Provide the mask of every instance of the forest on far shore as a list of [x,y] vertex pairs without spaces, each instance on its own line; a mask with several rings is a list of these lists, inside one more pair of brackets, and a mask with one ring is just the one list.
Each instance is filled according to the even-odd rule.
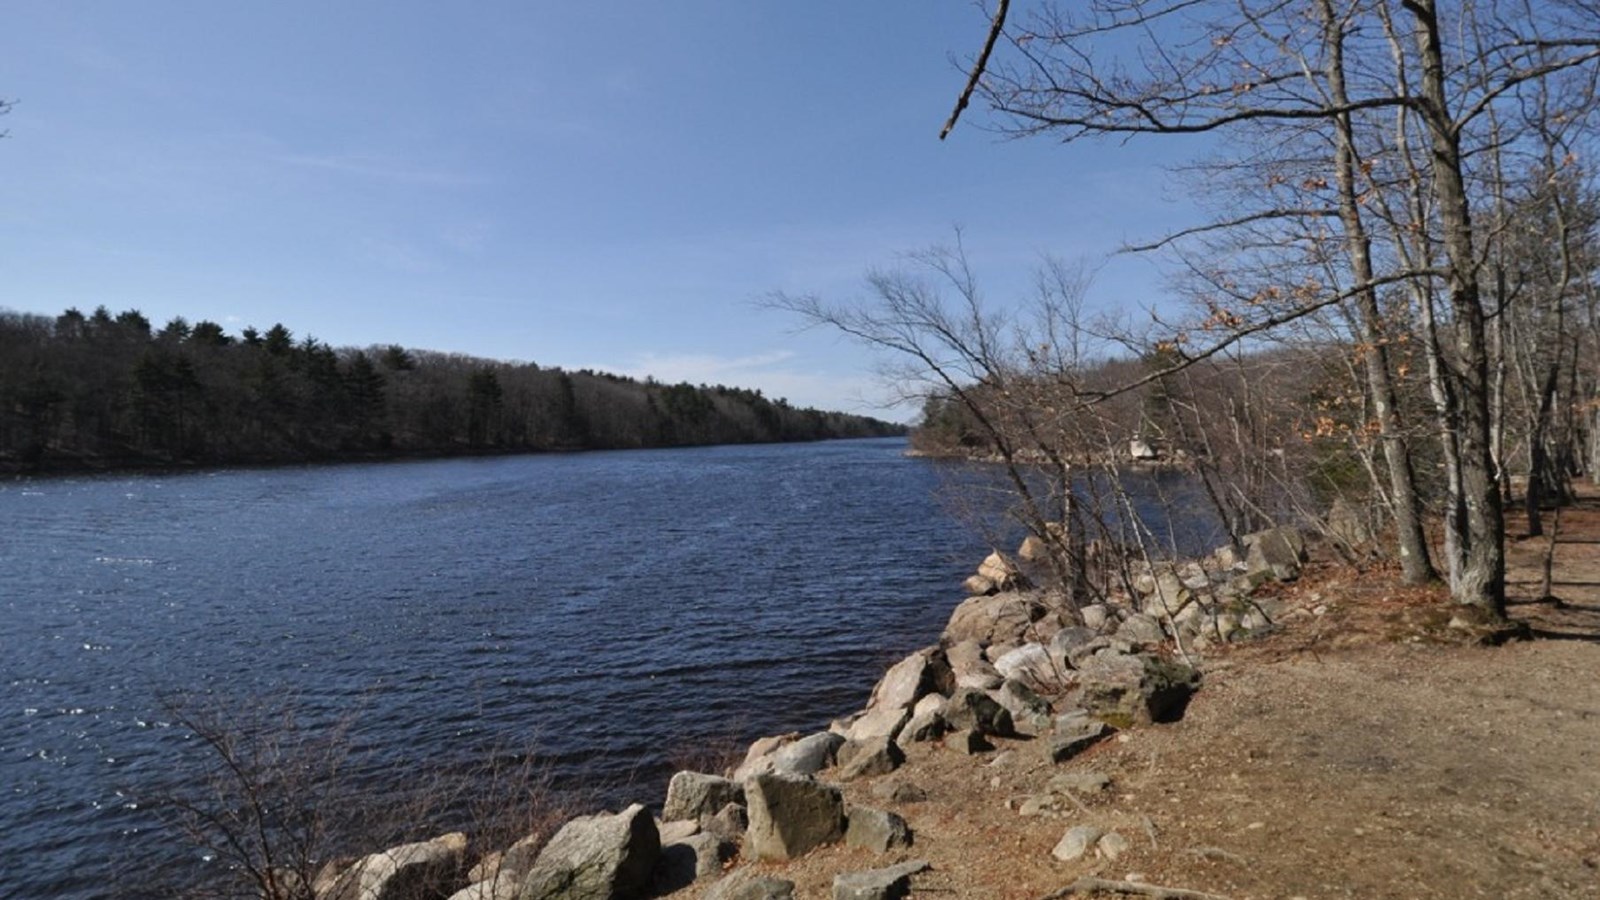
[[114,315],[102,306],[88,316],[73,308],[53,317],[0,310],[0,471],[43,471],[145,465],[261,463],[510,452],[565,451],[815,440],[904,434],[904,427],[867,417],[792,406],[754,390],[721,386],[670,385],[586,370],[573,371],[397,347],[334,348],[309,336],[299,340],[283,325],[231,335],[215,322],[174,319],[158,330],[135,309]]

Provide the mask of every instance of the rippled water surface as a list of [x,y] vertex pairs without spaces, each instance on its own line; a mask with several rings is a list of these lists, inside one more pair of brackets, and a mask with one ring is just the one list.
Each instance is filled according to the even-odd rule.
[[934,638],[981,548],[938,507],[936,464],[903,457],[901,441],[848,442],[0,482],[0,898],[79,898],[126,895],[107,868],[182,848],[153,834],[138,789],[185,765],[156,697],[173,692],[289,698],[307,715],[357,713],[355,732],[394,756],[397,779],[416,763],[471,757],[495,746],[534,746],[566,778],[601,785],[658,772],[671,748],[737,729],[747,735],[818,726],[860,704],[886,660]]
[[[0,898],[161,897],[139,870],[163,862],[203,868],[197,851],[156,828],[145,799],[157,785],[191,776],[198,743],[170,723],[159,698],[172,695],[288,701],[309,722],[353,718],[351,741],[382,755],[372,791],[401,786],[418,771],[478,762],[494,751],[531,749],[564,783],[656,802],[673,752],[714,739],[813,728],[860,706],[885,664],[934,639],[959,596],[958,582],[986,550],[947,514],[937,497],[942,482],[991,476],[903,456],[903,441],[866,441],[0,482]],[[1158,491],[1186,506],[1180,478]]]

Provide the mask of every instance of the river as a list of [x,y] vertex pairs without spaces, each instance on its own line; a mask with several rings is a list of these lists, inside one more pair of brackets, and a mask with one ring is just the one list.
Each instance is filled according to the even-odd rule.
[[937,496],[947,465],[903,456],[903,440],[818,443],[0,481],[0,897],[63,900],[139,895],[137,866],[176,859],[213,866],[157,825],[146,804],[152,786],[182,782],[199,749],[162,709],[173,698],[286,703],[306,722],[348,721],[352,739],[385,758],[373,788],[511,746],[531,751],[561,782],[613,793],[624,783],[658,792],[673,751],[719,739],[815,728],[861,705],[883,666],[916,647],[933,642],[984,546],[945,512]]

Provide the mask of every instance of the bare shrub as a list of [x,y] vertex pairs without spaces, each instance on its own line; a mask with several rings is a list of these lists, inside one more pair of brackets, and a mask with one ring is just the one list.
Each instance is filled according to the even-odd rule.
[[[585,806],[583,794],[556,790],[547,764],[532,752],[491,751],[473,763],[408,770],[405,785],[393,785],[392,761],[355,743],[352,718],[317,723],[298,713],[293,702],[229,701],[210,696],[168,699],[165,704],[172,721],[188,734],[178,782],[165,788],[154,805],[166,826],[199,849],[206,868],[167,875],[169,895],[191,898],[261,898],[265,900],[312,900],[325,895],[362,858],[459,830],[471,837],[458,863],[416,876],[419,895],[464,883],[469,874],[488,881],[525,868],[556,828]],[[478,860],[483,850],[509,851]]]

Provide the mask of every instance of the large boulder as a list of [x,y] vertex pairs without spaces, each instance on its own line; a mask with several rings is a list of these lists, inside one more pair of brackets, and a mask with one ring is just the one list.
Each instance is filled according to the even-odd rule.
[[1305,546],[1303,537],[1297,529],[1284,526],[1264,530],[1245,536],[1244,541],[1248,549],[1246,559],[1247,574],[1257,577],[1269,575],[1280,581],[1289,581],[1298,577],[1302,561],[1305,557]]
[[802,736],[797,731],[785,734],[760,738],[754,741],[748,749],[745,758],[733,774],[733,780],[741,783],[749,777],[759,772],[772,770],[771,756],[782,748],[799,740]]
[[748,827],[748,816],[746,807],[741,803],[729,803],[714,815],[703,820],[702,826],[706,832],[730,842],[741,841]]
[[519,900],[631,900],[648,896],[652,888],[652,875],[661,851],[659,836],[653,817],[642,805],[635,804],[620,813],[585,816],[570,821],[555,834],[541,852],[526,878]]
[[1102,651],[1085,661],[1079,669],[1078,703],[1089,713],[1117,727],[1170,720],[1180,713],[1198,683],[1199,676],[1191,667],[1176,662],[1146,655],[1128,655]]
[[1066,667],[1059,666],[1046,647],[1038,643],[1027,643],[1008,652],[994,662],[994,667],[1003,678],[1020,682],[1041,693],[1054,693],[1062,689],[1066,682]]
[[954,609],[944,631],[942,643],[949,645],[969,640],[985,645],[998,643],[1021,644],[1025,641],[1032,625],[1045,617],[1048,611],[1035,594],[1018,591],[1011,591],[992,595],[967,598]]
[[1159,647],[1166,640],[1166,634],[1160,622],[1154,617],[1144,614],[1135,614],[1124,621],[1115,633],[1115,638],[1137,649],[1153,649]]
[[1014,722],[1009,712],[985,692],[963,688],[957,690],[946,704],[943,716],[951,729],[958,731],[970,731],[980,735],[1015,736]]
[[851,742],[844,745],[840,750],[837,780],[851,780],[862,777],[873,777],[895,771],[905,760],[905,754],[890,737],[880,736],[864,742]]
[[1049,757],[1055,764],[1066,762],[1111,734],[1113,730],[1103,722],[1091,718],[1087,715],[1069,715],[1056,718],[1048,746]]
[[[1086,627],[1068,627],[1060,630],[1052,637],[1046,649],[1052,667],[1057,671],[1064,671],[1075,667],[1083,654],[1073,652],[1101,638],[1097,629]],[[1100,607],[1103,616],[1104,607]],[[1083,612],[1088,613],[1088,607]]]
[[954,676],[945,652],[937,646],[914,652],[890,668],[874,687],[867,708],[909,708],[924,696],[931,693],[947,694],[954,686]]
[[861,743],[878,739],[894,739],[910,718],[912,714],[911,709],[903,706],[880,706],[872,708],[853,722],[848,729],[847,736],[850,741]]
[[735,774],[735,780],[744,781],[758,773],[778,772],[801,776],[813,775],[833,764],[837,750],[845,742],[845,737],[832,732],[821,732],[796,740],[791,740],[781,744],[764,755],[756,755],[757,748],[762,746],[760,742],[752,746],[750,753]]
[[989,694],[1010,714],[1015,730],[1024,735],[1037,735],[1052,728],[1051,705],[1026,684],[1020,681],[1009,679],[997,690]]
[[467,837],[461,833],[450,833],[429,841],[406,844],[364,857],[345,870],[319,900],[419,900],[449,895],[466,886],[466,859]]
[[885,853],[893,849],[909,847],[913,839],[912,833],[904,818],[892,812],[859,806],[849,809],[845,842],[848,846],[859,847],[877,853]]
[[895,743],[904,751],[911,743],[935,740],[942,736],[948,728],[943,716],[946,703],[945,697],[935,694],[931,694],[919,700],[913,708],[911,718],[895,737]]
[[795,858],[819,846],[837,842],[843,838],[846,824],[842,794],[838,788],[811,779],[778,773],[765,773],[754,776],[745,783],[749,822],[746,838],[746,851],[757,860],[786,860]]
[[696,821],[715,815],[728,804],[744,802],[743,789],[737,782],[717,776],[689,771],[679,771],[670,781],[661,816],[662,821],[689,820]]
[[954,678],[954,686],[984,690],[999,686],[1004,679],[991,663],[985,658],[983,648],[976,640],[965,640],[950,645],[946,650],[946,656],[951,666]]

